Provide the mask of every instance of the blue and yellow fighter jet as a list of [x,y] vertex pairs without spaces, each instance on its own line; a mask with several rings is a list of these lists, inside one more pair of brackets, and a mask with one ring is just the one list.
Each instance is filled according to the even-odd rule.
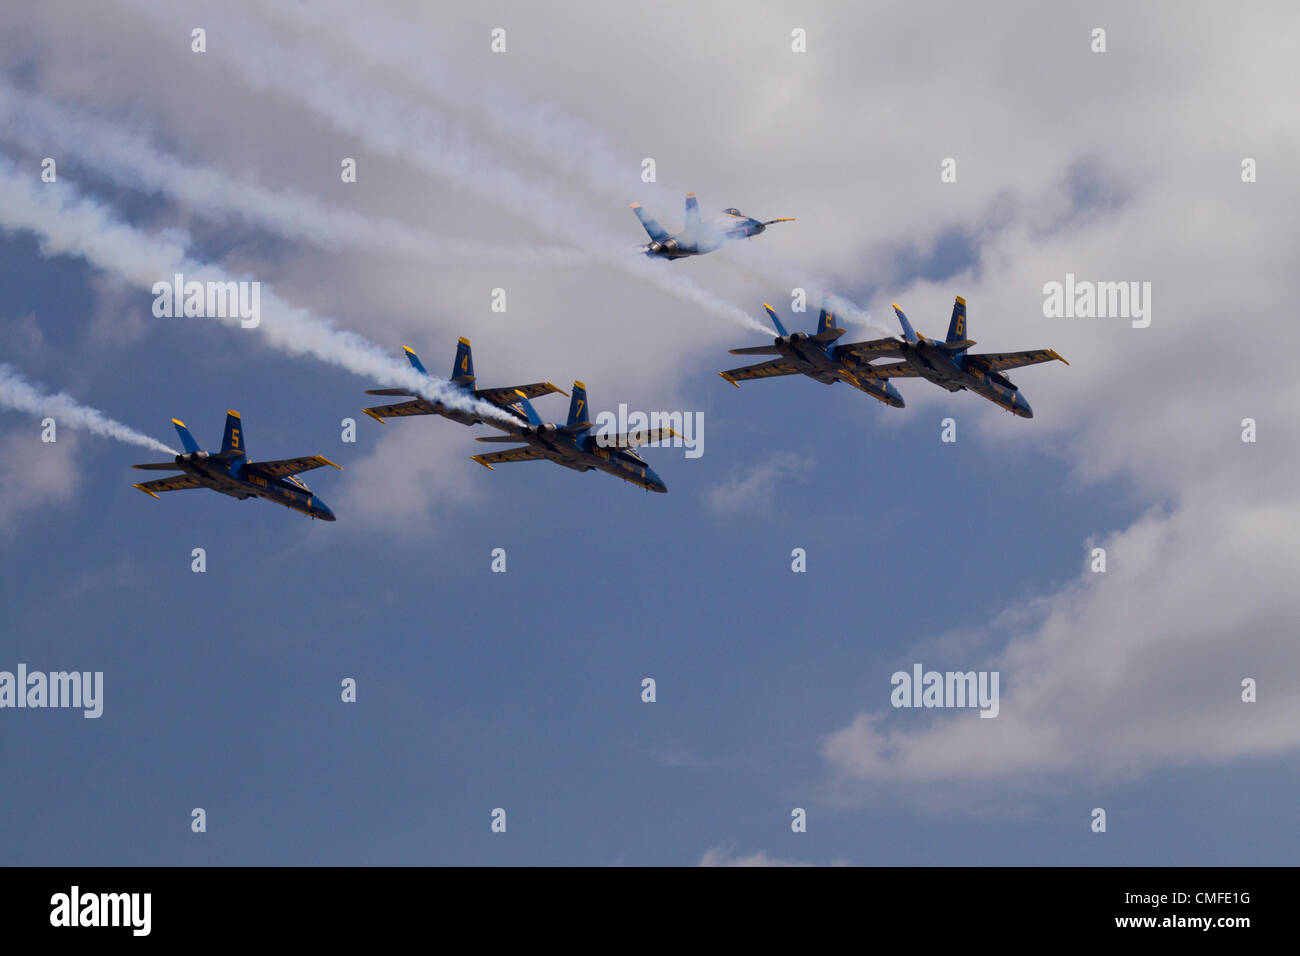
[[[449,383],[468,400],[481,400],[497,407],[524,422],[523,413],[514,407],[520,392],[530,398],[562,391],[550,382],[486,389],[476,389],[471,347],[468,339],[460,337]],[[452,407],[440,402],[423,397],[404,388],[379,388],[365,391],[368,395],[410,396],[412,400],[400,403],[363,409],[364,413],[382,423],[388,418],[436,414],[466,425],[484,423],[487,419],[475,412]],[[408,359],[417,371],[425,376],[429,374],[414,351],[408,347],[403,347]]]
[[811,335],[804,333],[788,333],[773,308],[765,302],[763,306],[779,333],[772,345],[732,349],[730,354],[745,355],[779,355],[778,359],[717,373],[724,379],[739,388],[739,381],[797,374],[802,374],[824,384],[843,381],[888,405],[901,408],[905,405],[903,398],[888,381],[877,379],[871,366],[854,358],[853,345],[840,346],[834,343],[846,332],[841,328],[836,328],[828,297],[823,300],[817,331]]
[[581,381],[574,381],[567,424],[561,426],[543,422],[522,391],[517,393],[516,411],[527,423],[515,426],[499,422],[488,423],[510,434],[500,436],[480,437],[478,441],[488,443],[527,442],[523,446],[472,456],[473,460],[492,470],[499,463],[538,460],[548,460],[577,471],[601,470],[652,492],[667,492],[666,484],[635,451],[637,446],[677,436],[672,428],[661,427],[614,435],[596,435],[589,420],[586,387]]
[[767,226],[776,223],[794,221],[794,219],[778,219],[762,221],[746,216],[734,207],[725,209],[720,217],[702,222],[695,193],[689,193],[686,198],[685,225],[683,231],[672,236],[646,213],[640,204],[635,202],[630,205],[652,241],[641,249],[647,256],[673,260],[715,251],[728,241],[755,236],[764,232]]
[[322,520],[335,521],[335,515],[317,498],[297,475],[302,472],[328,465],[342,469],[339,465],[319,455],[289,459],[255,462],[248,459],[239,413],[229,409],[220,453],[212,454],[201,450],[186,426],[178,420],[172,419],[186,452],[176,455],[174,462],[139,464],[132,467],[143,470],[182,470],[183,474],[137,484],[133,486],[157,499],[158,493],[195,488],[208,488],[239,499],[259,497]]
[[[968,389],[1020,417],[1033,418],[1033,410],[1018,389],[1003,373],[1007,370],[1055,360],[1068,364],[1054,349],[1039,349],[1016,352],[972,354],[967,350],[976,343],[966,338],[967,328],[966,301],[958,295],[955,300],[946,340],[942,342],[918,334],[897,304],[893,306],[903,331],[903,336],[845,346],[847,357],[860,362],[877,378],[922,377],[952,392]],[[898,363],[869,365],[872,360],[887,357],[902,358]]]

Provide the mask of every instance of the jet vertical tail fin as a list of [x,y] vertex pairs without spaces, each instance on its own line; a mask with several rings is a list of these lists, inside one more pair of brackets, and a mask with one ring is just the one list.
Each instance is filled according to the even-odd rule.
[[572,390],[570,406],[567,424],[569,426],[590,422],[590,415],[587,402],[587,396],[585,384],[575,380]]
[[417,371],[423,375],[428,376],[428,373],[416,353],[409,347],[403,345],[403,349],[412,367]]
[[221,454],[230,457],[238,457],[246,453],[242,431],[242,422],[239,412],[232,410],[228,410],[226,423],[222,441]]
[[914,344],[918,342],[918,337],[908,318],[898,305],[894,303],[893,308],[902,328],[905,341]]
[[529,425],[537,426],[543,423],[541,418],[538,414],[525,394],[519,390],[515,390],[516,401],[509,406],[517,411],[525,417]]
[[949,343],[961,341],[965,339],[967,335],[966,303],[963,297],[957,296],[955,300],[946,340]]
[[176,419],[171,419],[181,440],[185,453],[192,453],[200,451],[200,447],[193,437],[184,423]]
[[817,329],[813,339],[824,345],[828,345],[844,335],[846,330],[836,327],[834,320],[834,315],[830,307],[830,297],[827,293],[823,299]]
[[631,207],[647,233],[653,241],[661,243],[667,241],[671,236],[660,226],[654,218],[647,214],[639,203],[632,203]]
[[475,380],[470,342],[467,338],[459,337],[456,356],[452,371],[451,381],[458,385],[472,387]]
[[768,304],[764,302],[764,308],[775,327],[779,335],[784,338],[788,337],[788,333],[783,325],[774,309]]
[[698,229],[701,222],[700,213],[697,199],[694,192],[687,194],[685,202],[685,231],[692,231]]

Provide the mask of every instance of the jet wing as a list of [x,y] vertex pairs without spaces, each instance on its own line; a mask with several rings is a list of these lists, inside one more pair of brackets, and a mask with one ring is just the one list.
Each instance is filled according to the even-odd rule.
[[865,342],[844,344],[836,347],[836,354],[845,354],[864,361],[868,361],[873,358],[898,357],[902,355],[899,340],[892,338],[887,338]]
[[540,451],[531,446],[522,446],[517,448],[471,456],[473,460],[492,470],[493,465],[506,462],[516,462],[545,459],[545,456]]
[[480,389],[475,392],[476,397],[498,406],[502,407],[518,402],[518,392],[530,399],[540,396],[553,393],[567,394],[550,382],[543,382],[524,385],[498,388]]
[[730,370],[718,373],[726,380],[739,387],[739,381],[787,375],[798,374],[799,370],[783,358],[772,361]]
[[622,433],[602,439],[602,444],[625,448],[635,448],[641,445],[648,444],[681,436],[670,427],[661,427],[638,430],[634,432]]
[[204,487],[202,483],[197,477],[186,474],[135,484],[134,487],[151,496],[157,498],[159,492],[164,492]]
[[[881,378],[917,377],[920,373],[906,361],[891,364],[869,366],[870,377]],[[868,377],[865,369],[861,377]]]
[[262,475],[271,478],[282,478],[327,465],[341,469],[337,464],[322,456],[316,455],[297,458],[249,463],[247,467],[250,472]]
[[424,399],[417,399],[406,402],[362,409],[364,413],[381,422],[388,417],[406,417],[416,415],[435,414],[432,405]]
[[968,362],[996,371],[1002,371],[1055,360],[1068,364],[1054,349],[1038,349],[1007,353],[991,353],[968,355]]

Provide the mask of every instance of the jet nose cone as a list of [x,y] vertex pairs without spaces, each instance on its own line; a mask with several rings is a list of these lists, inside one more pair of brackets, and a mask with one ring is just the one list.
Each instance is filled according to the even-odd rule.
[[327,507],[321,505],[317,507],[315,516],[322,520],[334,522],[336,518],[332,511]]
[[1033,410],[1027,401],[1017,393],[1016,400],[1016,414],[1027,419],[1032,419],[1034,416]]

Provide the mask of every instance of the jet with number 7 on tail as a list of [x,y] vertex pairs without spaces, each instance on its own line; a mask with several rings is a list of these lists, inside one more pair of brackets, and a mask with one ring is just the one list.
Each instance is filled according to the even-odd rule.
[[[496,407],[521,422],[525,420],[522,413],[514,407],[520,392],[529,398],[557,392],[564,394],[559,388],[548,382],[483,389],[475,388],[475,378],[470,341],[462,336],[459,341],[449,386],[466,400],[464,409],[421,396],[405,388],[382,388],[366,390],[365,395],[410,396],[411,400],[395,404],[362,409],[364,413],[382,423],[388,418],[405,417],[417,415],[439,415],[466,425],[490,422],[489,418],[472,409],[471,403],[477,400]],[[409,361],[416,371],[428,378],[429,374],[414,351],[407,347],[403,347]]]
[[762,221],[746,216],[734,207],[724,210],[720,217],[702,222],[697,199],[693,192],[686,196],[685,225],[682,232],[671,236],[656,220],[647,214],[639,203],[632,203],[631,207],[652,241],[641,249],[647,256],[673,260],[712,252],[731,240],[751,237],[763,233],[767,226],[775,223],[795,221],[794,219],[778,219]]
[[773,308],[764,302],[764,308],[779,333],[771,346],[758,346],[729,350],[733,355],[776,355],[781,357],[766,362],[717,373],[724,379],[739,388],[739,381],[802,374],[824,384],[842,381],[893,407],[904,407],[904,399],[888,381],[875,379],[871,365],[852,359],[852,345],[841,346],[834,344],[846,331],[835,327],[827,296],[823,301],[816,334],[788,333]]
[[206,488],[240,499],[259,497],[322,520],[335,521],[335,516],[297,474],[327,465],[341,469],[340,465],[318,455],[289,459],[256,462],[249,459],[243,437],[241,417],[237,411],[229,410],[220,452],[211,454],[201,449],[185,425],[177,419],[173,421],[185,451],[170,462],[133,465],[138,470],[181,470],[183,474],[137,484],[133,486],[156,499],[162,492],[200,488]]
[[479,443],[527,443],[518,447],[471,456],[473,460],[492,470],[499,463],[539,460],[548,460],[577,471],[600,470],[651,491],[662,493],[667,491],[666,484],[636,452],[636,447],[679,435],[670,427],[659,427],[607,436],[594,434],[588,411],[586,388],[582,382],[574,381],[568,419],[564,426],[543,422],[525,395],[518,393],[515,410],[527,423],[515,426],[505,423],[488,423],[510,434],[478,438]]
[[[844,358],[861,363],[864,370],[879,379],[922,377],[950,391],[969,390],[1020,417],[1033,418],[1033,410],[1013,382],[1004,374],[1007,370],[1055,360],[1068,364],[1054,349],[1040,349],[1003,353],[969,353],[969,348],[977,343],[967,339],[966,301],[958,295],[955,300],[946,340],[941,342],[918,334],[897,304],[892,305],[903,330],[902,338],[890,338],[844,346]],[[890,357],[903,360],[892,364],[869,364],[873,359]]]

